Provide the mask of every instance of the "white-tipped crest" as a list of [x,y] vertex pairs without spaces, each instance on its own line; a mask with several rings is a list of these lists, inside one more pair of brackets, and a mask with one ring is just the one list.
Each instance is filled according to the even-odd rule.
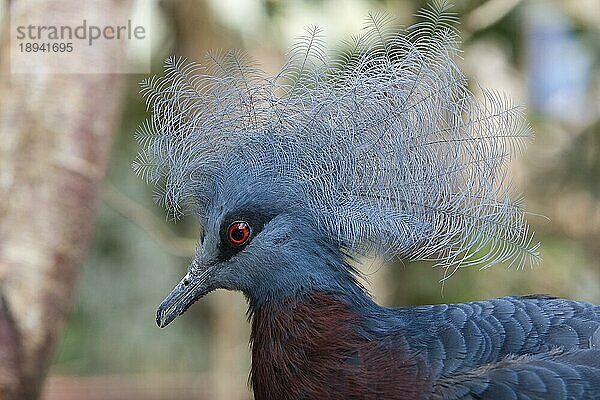
[[539,244],[533,241],[519,204],[510,200],[506,164],[532,137],[521,110],[499,93],[484,91],[479,101],[468,89],[466,81],[456,62],[458,38],[454,26],[456,22],[445,2],[437,2],[419,13],[421,22],[401,31],[387,16],[369,15],[364,34],[346,43],[340,55],[328,57],[317,27],[309,30],[292,49],[288,62],[276,76],[267,76],[245,54],[235,51],[210,56],[207,67],[176,58],[167,59],[164,76],[143,81],[142,90],[153,116],[137,132],[142,149],[133,169],[160,188],[156,195],[178,216],[188,206],[202,214],[217,195],[233,160],[243,160],[246,173],[272,183],[267,189],[278,199],[287,198],[313,218],[315,225],[342,247],[358,251],[374,250],[383,255],[411,260],[432,259],[447,267],[484,266],[502,262],[520,267],[537,262]]

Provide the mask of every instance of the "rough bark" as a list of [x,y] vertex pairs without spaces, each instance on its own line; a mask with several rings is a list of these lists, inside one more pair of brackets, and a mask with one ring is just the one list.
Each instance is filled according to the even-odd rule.
[[[122,78],[117,75],[96,75],[10,74],[8,33],[4,32],[1,44],[0,79],[0,201],[0,399],[34,399],[38,396],[42,382],[71,307],[74,285],[92,233],[99,190],[106,168],[110,149],[111,139],[119,113]],[[26,14],[56,12],[57,3],[45,1],[13,0],[10,9],[28,10]],[[106,2],[105,12],[121,15],[129,10],[126,2]],[[108,63],[120,62],[124,54],[105,51],[98,60]],[[84,7],[85,2],[71,2],[71,7]],[[12,15],[26,23],[28,16]],[[104,52],[100,44],[97,51]]]

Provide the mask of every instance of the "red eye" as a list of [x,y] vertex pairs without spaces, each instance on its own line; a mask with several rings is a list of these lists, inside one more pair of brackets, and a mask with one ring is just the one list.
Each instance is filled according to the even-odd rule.
[[243,221],[236,221],[231,224],[228,229],[228,239],[233,245],[240,246],[246,243],[249,238],[251,234],[251,229],[249,224]]

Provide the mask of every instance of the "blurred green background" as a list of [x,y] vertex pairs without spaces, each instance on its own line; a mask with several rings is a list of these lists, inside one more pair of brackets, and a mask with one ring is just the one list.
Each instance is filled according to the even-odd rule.
[[[536,133],[536,140],[512,166],[516,193],[523,193],[531,224],[542,244],[542,264],[531,270],[516,270],[498,266],[482,271],[462,269],[441,284],[445,272],[424,263],[367,269],[369,284],[382,304],[399,305],[467,301],[498,296],[543,293],[600,303],[600,3],[596,0],[495,0],[489,1],[457,0],[455,10],[462,20],[459,29],[464,40],[462,64],[472,83],[503,91],[527,106],[528,117]],[[211,294],[165,330],[157,329],[154,320],[156,306],[185,272],[199,229],[191,217],[174,225],[152,201],[152,189],[134,175],[130,167],[137,150],[132,133],[147,114],[136,84],[145,76],[131,75],[128,79],[126,99],[97,222],[94,241],[80,277],[76,304],[53,363],[47,396],[60,399],[62,376],[78,376],[82,385],[115,385],[115,398],[136,398],[134,387],[149,391],[168,388],[171,398],[205,398],[224,399],[251,398],[245,383],[249,364],[244,300],[241,294],[219,292]],[[349,0],[326,1],[165,0],[153,2],[153,73],[160,73],[164,58],[171,54],[180,54],[201,61],[207,49],[243,48],[269,71],[276,71],[294,37],[310,24],[321,24],[331,44],[360,30],[368,11],[385,10],[407,25],[413,21],[413,13],[425,3],[418,1]]]

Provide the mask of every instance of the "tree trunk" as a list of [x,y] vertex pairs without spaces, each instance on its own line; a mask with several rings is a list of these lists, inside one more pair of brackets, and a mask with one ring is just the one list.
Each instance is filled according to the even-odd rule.
[[[122,80],[119,75],[92,75],[10,74],[9,37],[5,30],[0,47],[0,211],[0,399],[34,399],[38,396],[43,379],[71,308],[74,285],[93,230],[99,188],[106,170],[112,136],[119,114]],[[57,3],[53,1],[14,0],[10,3],[13,21],[26,25],[32,13],[57,13]],[[105,12],[116,16],[128,12],[127,2],[106,2]],[[122,61],[124,55],[104,51],[101,62],[117,63]],[[77,13],[76,7],[85,7],[85,2],[71,1],[69,10]],[[98,43],[98,51],[103,52],[102,45]]]

